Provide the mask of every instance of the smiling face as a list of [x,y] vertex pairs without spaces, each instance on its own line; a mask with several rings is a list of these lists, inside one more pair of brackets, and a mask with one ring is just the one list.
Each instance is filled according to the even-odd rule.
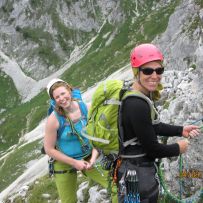
[[56,88],[53,91],[53,97],[56,102],[56,104],[64,109],[67,108],[69,108],[71,104],[71,93],[69,89],[64,86],[60,86]]
[[[158,70],[156,71],[159,73],[163,71],[162,67],[161,63],[158,61],[151,61],[153,62],[149,62],[141,66],[141,68],[138,75],[139,90],[143,92],[144,94],[149,95],[149,93],[155,91],[157,87],[161,80],[162,76],[162,74],[157,74],[154,70]],[[147,75],[144,69],[150,69],[154,69],[152,70],[151,70],[152,74]],[[149,72],[151,71],[149,70],[147,71]]]

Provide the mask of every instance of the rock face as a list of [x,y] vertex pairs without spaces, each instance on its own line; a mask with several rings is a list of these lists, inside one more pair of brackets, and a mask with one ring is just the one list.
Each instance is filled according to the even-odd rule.
[[[163,84],[165,85],[165,89],[162,94],[162,104],[158,107],[160,111],[160,115],[161,121],[172,124],[183,125],[194,124],[199,126],[203,126],[203,93],[199,84],[199,72],[196,70],[184,71],[167,71],[165,76],[163,80]],[[183,180],[183,184],[184,188],[183,197],[185,197],[189,194],[193,194],[202,187],[202,182],[203,160],[201,155],[203,152],[202,146],[203,142],[201,138],[203,133],[201,132],[200,136],[196,138],[190,140],[188,151],[182,155],[183,163],[182,162],[184,174],[186,175]],[[177,178],[179,175],[180,158],[171,159],[162,159],[165,167],[165,180],[170,189],[172,193],[177,195],[180,188],[180,184]],[[175,142],[182,138],[169,138],[168,141],[169,144]]]
[[105,18],[111,24],[119,23],[122,19],[122,12],[119,1],[112,0],[108,1],[85,1],[85,0],[69,2],[69,1],[58,1],[51,0],[39,1],[34,1],[22,0],[17,2],[9,0],[10,1],[1,1],[0,24],[1,24],[0,33],[1,40],[0,45],[3,52],[11,58],[14,58],[25,73],[35,79],[41,79],[55,72],[69,57],[74,48],[88,42],[100,28]]
[[[202,78],[203,68],[203,56],[202,58],[203,50],[203,31],[202,27],[203,23],[202,20],[203,10],[192,1],[182,1],[181,5],[178,6],[175,11],[170,17],[167,29],[157,41],[164,52],[165,58],[165,65],[167,70],[171,70],[164,75],[163,82],[165,89],[162,94],[162,104],[159,106],[161,114],[161,120],[164,122],[181,125],[187,125],[199,120],[196,124],[202,127],[203,123],[201,120],[203,117],[203,97],[202,86],[203,82]],[[202,145],[201,132],[201,136],[190,141],[188,152],[182,156],[184,171],[193,171],[202,175],[203,167],[203,160],[201,155],[203,152],[201,145]],[[180,183],[176,181],[179,173],[179,159],[164,159],[165,173],[166,183],[168,184],[170,191],[174,194],[178,195],[178,191],[180,190]],[[182,184],[184,187],[183,197],[189,196],[202,187],[202,179],[192,176],[183,178]],[[170,138],[167,143],[175,143],[178,139]],[[198,20],[199,26],[194,29],[193,25],[197,23],[197,18]]]
[[[203,64],[202,63],[202,48],[203,44],[202,43],[203,34],[202,27],[202,17],[203,9],[202,9],[192,1],[188,2],[189,1],[183,1],[181,5],[177,7],[173,15],[171,15],[169,21],[167,29],[164,33],[157,41],[164,52],[165,57],[165,61],[167,68],[171,69],[180,70],[185,70],[191,68],[196,68],[200,71],[202,71]],[[198,23],[200,25],[195,28],[194,24]]]
[[[202,120],[203,116],[203,94],[202,89],[203,79],[202,81],[203,65],[202,55],[203,53],[203,45],[202,40],[203,40],[202,17],[203,10],[192,1],[189,2],[183,1],[181,5],[177,7],[173,15],[170,16],[168,26],[165,32],[157,41],[165,54],[165,64],[167,71],[163,79],[163,82],[165,89],[162,94],[162,101],[161,106],[159,106],[161,114],[161,120],[164,122],[181,125],[185,125],[190,124],[198,120],[201,120],[195,124],[202,126],[203,124]],[[189,148],[187,153],[183,155],[183,166],[185,171],[193,171],[202,175],[203,167],[203,158],[199,155],[203,153],[201,145],[202,145],[201,133],[200,137],[190,140]],[[176,179],[178,175],[179,167],[178,169],[179,164],[178,159],[164,159],[166,181],[172,193],[177,195],[180,188],[180,183]],[[196,190],[202,187],[202,178],[190,177],[185,177],[182,184],[185,186],[183,195],[194,194]],[[167,142],[173,143],[179,139],[170,138]],[[193,25],[196,23],[197,19],[199,19],[199,26],[194,29]],[[183,31],[187,29],[187,33]]]

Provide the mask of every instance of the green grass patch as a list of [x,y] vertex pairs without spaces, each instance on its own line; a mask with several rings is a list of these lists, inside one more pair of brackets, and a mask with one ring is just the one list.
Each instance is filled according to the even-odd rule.
[[190,21],[189,27],[185,30],[187,30],[187,34],[188,32],[189,34],[192,39],[194,31],[199,27],[201,27],[202,23],[199,15],[198,14],[195,18],[191,19],[190,19],[189,23]]
[[57,15],[56,11],[52,13],[51,16],[53,24],[53,25],[58,31],[57,38],[60,45],[63,50],[64,51],[69,54],[70,54],[73,49],[73,45],[69,44],[69,42],[67,41],[74,40],[75,35],[77,35],[76,31],[72,30],[63,24],[59,18],[58,13]]
[[[48,177],[49,176],[45,176],[37,180],[30,186],[28,191],[26,197],[17,196],[14,200],[13,202],[18,203],[22,203],[26,202],[33,203],[45,203],[49,202],[52,203],[56,203],[58,200],[58,195],[55,183],[53,179]],[[47,198],[43,197],[43,194],[49,195],[49,197]],[[8,200],[6,200],[6,202],[11,202]]]
[[2,6],[1,4],[1,9],[0,10],[1,10],[5,13],[9,15],[13,10],[14,9],[13,6],[13,1],[9,0],[11,1],[5,1],[5,2]]
[[64,73],[64,78],[72,84],[78,86],[80,86],[83,90],[90,86],[108,76],[112,73],[121,68],[129,59],[129,47],[128,50],[125,46],[128,41],[127,32],[126,28],[121,28],[118,32],[115,37],[112,41],[110,46],[105,46],[106,39],[102,39],[104,35],[109,32],[112,34],[114,28],[110,24],[106,23],[98,37],[94,42],[91,48],[83,59],[76,64],[75,64]]
[[34,97],[31,101],[10,109],[7,111],[0,114],[0,120],[5,118],[5,121],[0,125],[1,127],[0,135],[3,139],[4,140],[2,145],[0,145],[0,151],[4,151],[14,144],[18,143],[20,137],[24,134],[31,131],[33,129],[38,125],[41,120],[47,116],[48,103],[45,101],[49,100],[47,95],[44,90],[44,92],[41,92],[38,96]]
[[50,33],[46,31],[43,31],[43,28],[34,28],[26,27],[20,28],[18,25],[16,28],[16,32],[17,31],[23,34],[24,39],[28,39],[39,44],[41,44],[45,42],[45,40],[49,42],[52,42],[52,37]]
[[30,4],[33,9],[39,8],[39,7],[43,6],[43,1],[41,0],[30,0]]
[[198,6],[199,4],[202,9],[203,7],[203,1],[201,0],[195,0],[195,2]]
[[[55,179],[50,178],[47,176],[46,176],[41,179],[40,180],[37,184],[33,184],[32,187],[30,187],[28,194],[28,202],[30,203],[34,203],[38,202],[43,203],[47,203],[47,201],[51,203],[55,203],[58,199],[58,195],[57,190],[54,180]],[[47,194],[50,195],[48,199],[44,197],[43,198],[43,194]]]
[[194,70],[197,68],[196,64],[192,64],[190,67]]
[[0,71],[0,104],[0,109],[9,109],[13,107],[14,106],[18,106],[20,103],[20,96],[19,96],[12,79],[7,75],[4,72]]
[[170,104],[170,102],[166,100],[164,103],[163,108],[164,109],[168,109],[168,108]]
[[32,143],[30,143],[22,147],[19,147],[14,150],[16,151],[12,153],[2,161],[1,160],[0,174],[0,178],[1,182],[0,187],[0,191],[1,191],[7,187],[9,185],[18,177],[25,171],[26,167],[26,163],[30,161],[31,160],[37,159],[40,157],[41,153],[40,149],[42,145],[41,141],[36,141]]
[[143,21],[144,30],[144,34],[149,37],[147,39],[149,42],[153,40],[153,38],[157,36],[157,34],[161,33],[165,31],[168,25],[168,21],[170,16],[175,10],[176,6],[179,5],[180,1],[181,0],[171,1],[170,5],[168,5],[159,10],[155,10],[150,12],[145,21]]
[[49,44],[45,44],[41,46],[40,47],[35,49],[36,54],[40,56],[47,65],[48,66],[53,66],[51,65],[59,66],[65,61],[63,60],[62,60],[58,54],[54,51],[53,52],[53,47]]

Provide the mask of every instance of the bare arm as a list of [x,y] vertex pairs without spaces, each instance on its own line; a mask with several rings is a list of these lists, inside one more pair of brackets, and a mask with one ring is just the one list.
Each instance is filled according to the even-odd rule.
[[86,169],[87,163],[86,161],[82,160],[77,160],[66,155],[62,153],[55,148],[57,139],[57,131],[59,127],[59,124],[57,119],[53,112],[48,118],[45,129],[44,146],[46,154],[47,154],[54,159],[72,166],[77,169],[79,170],[83,170]]

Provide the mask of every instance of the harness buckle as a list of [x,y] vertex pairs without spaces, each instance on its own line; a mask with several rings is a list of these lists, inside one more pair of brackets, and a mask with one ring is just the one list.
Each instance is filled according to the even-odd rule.
[[52,177],[54,174],[54,161],[55,161],[51,156],[48,161],[48,167],[49,173],[49,177]]

